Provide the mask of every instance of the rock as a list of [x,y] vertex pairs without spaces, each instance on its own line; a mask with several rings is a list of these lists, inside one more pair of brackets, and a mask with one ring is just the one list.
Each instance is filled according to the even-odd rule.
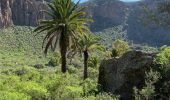
[[38,20],[43,19],[45,18],[45,14],[41,11],[46,10],[47,10],[46,2],[43,0],[15,0],[12,5],[13,21],[15,25],[20,25],[35,26],[38,24]]
[[11,25],[12,25],[13,21],[12,23],[12,13],[10,5],[12,1],[13,0],[0,0],[1,1],[0,5],[1,7],[0,8],[1,8],[0,12],[1,10],[0,15],[0,26],[3,27],[7,27]]
[[33,68],[41,69],[45,67],[41,64],[37,64],[33,66],[35,67]]
[[25,70],[17,70],[15,73],[16,75],[21,76],[27,73]]
[[0,28],[4,27],[3,26],[3,21],[1,12],[1,8],[0,11]]
[[[0,14],[0,27],[7,27],[13,24],[14,22],[14,25],[32,26],[36,26],[38,24],[38,20],[47,18],[43,12],[41,11],[46,10],[48,9],[46,4],[47,2],[43,0],[0,0],[1,1],[0,4],[0,9],[1,7]],[[49,1],[51,0],[47,0]]]
[[103,60],[101,63],[99,70],[99,79],[98,83],[102,86],[101,87],[104,91],[114,93],[120,95],[122,98],[127,99],[132,99],[133,91],[133,87],[135,86],[139,88],[141,88],[145,83],[144,79],[145,75],[145,71],[151,67],[152,65],[153,67],[153,60],[156,55],[156,53],[147,53],[139,51],[130,51],[126,53],[121,57],[119,58],[115,58],[107,60]]

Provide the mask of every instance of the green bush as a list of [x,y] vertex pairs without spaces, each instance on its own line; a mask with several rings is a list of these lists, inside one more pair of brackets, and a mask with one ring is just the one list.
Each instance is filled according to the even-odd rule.
[[157,56],[155,60],[155,63],[158,64],[159,64],[159,69],[164,72],[161,73],[167,73],[168,71],[169,69],[170,71],[170,65],[169,67],[170,63],[170,46],[162,46],[160,50],[160,52]]
[[[49,54],[48,58],[43,57],[42,52],[41,43],[43,39],[43,34],[37,36],[31,31],[35,28],[31,27],[23,27],[15,26],[4,29],[0,30],[0,87],[0,100],[61,100],[105,100],[105,99],[109,100],[114,99],[114,96],[110,95],[106,93],[100,93],[97,87],[98,67],[99,61],[100,61],[99,57],[104,57],[99,55],[95,56],[90,60],[89,75],[89,79],[83,81],[82,77],[83,61],[82,57],[74,57],[70,62],[68,66],[68,74],[62,74],[60,68],[46,67],[41,69],[37,69],[31,66],[38,64],[43,65],[47,63],[50,57],[52,63],[49,64],[52,66],[59,66],[60,62],[60,55],[57,51],[53,55]],[[101,53],[96,52],[97,55]],[[110,56],[110,52],[108,55]]]
[[90,57],[90,58],[88,62],[88,66],[93,68],[97,68],[100,61],[99,57],[97,56],[94,56]]
[[96,80],[96,76],[97,78],[99,74],[98,68],[94,68],[90,67],[88,69],[89,78],[95,80]]
[[155,66],[153,67],[152,68],[149,72],[146,73],[146,77],[145,80],[146,86],[145,86],[141,89],[140,90],[136,89],[135,88],[136,99],[139,100],[139,99],[142,100],[144,99],[149,100],[159,99],[168,100],[170,97],[170,65],[169,67],[170,63],[170,47],[168,46],[163,46],[162,48],[161,46],[160,52],[157,56],[154,61],[155,62]]
[[[64,75],[60,73],[61,74],[57,74],[47,87],[49,92],[50,92],[50,96],[49,98],[53,100],[56,100],[56,98],[59,98],[63,100],[68,100],[66,99],[73,100],[75,98],[80,97],[81,93],[81,87],[79,87],[79,82],[81,81],[76,78],[77,77],[79,76],[75,76],[68,74],[68,73]],[[79,91],[74,91],[77,90]]]
[[70,65],[68,69],[68,72],[71,74],[77,73],[78,72],[78,68],[77,68],[72,65]]
[[0,91],[0,100],[30,100],[30,97],[26,95],[23,93],[16,92],[4,91]]
[[47,98],[47,89],[39,84],[35,82],[31,81],[25,81],[27,82],[22,82],[17,85],[16,89],[20,92],[24,93],[30,96],[32,100],[42,100],[46,98]]
[[54,52],[52,57],[51,57],[49,62],[48,65],[54,67],[59,65],[60,63],[60,58],[61,58],[59,53],[58,52]]
[[40,79],[40,73],[37,71],[38,70],[32,67],[26,66],[24,67],[18,68],[14,71],[16,75],[20,76],[21,80],[27,80],[25,81],[32,80],[36,81]]
[[145,81],[146,86],[145,86],[140,90],[136,88],[134,88],[135,96],[135,100],[144,100],[142,99],[147,100],[153,100],[151,99],[155,98],[156,95],[155,86],[154,84],[158,82],[160,77],[161,77],[159,72],[155,71],[151,69],[149,72],[146,72],[146,76]]
[[[130,46],[129,48],[128,42],[121,40],[118,40],[114,41],[112,46],[113,48],[114,49],[115,49],[114,53],[118,53],[117,54],[119,56],[120,56],[126,52],[128,49],[129,51]],[[112,52],[113,54],[113,51]],[[115,55],[115,54],[114,54],[114,55]]]
[[118,53],[117,49],[114,48],[113,47],[111,56],[115,58],[116,57],[118,56]]
[[98,92],[97,88],[97,84],[96,81],[92,80],[88,78],[89,79],[85,79],[87,80],[83,81],[82,85],[83,89],[83,95],[85,96],[89,96],[94,95]]

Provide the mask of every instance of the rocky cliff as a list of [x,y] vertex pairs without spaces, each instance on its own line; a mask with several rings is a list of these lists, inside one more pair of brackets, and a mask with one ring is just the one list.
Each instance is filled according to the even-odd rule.
[[[125,25],[124,29],[127,30],[127,35],[128,39],[133,41],[133,42],[139,44],[137,43],[149,44],[154,46],[169,45],[170,45],[170,41],[169,37],[170,37],[169,31],[170,33],[170,28],[166,27],[145,26],[144,23],[143,16],[145,16],[145,14],[143,10],[143,5],[154,6],[153,0],[142,0],[141,2],[129,3],[125,3],[118,0],[89,0],[91,1],[84,3],[80,5],[87,6],[90,8],[86,11],[88,12],[88,16],[94,19],[94,23],[91,24],[90,27],[93,32],[96,32],[101,31],[108,28],[111,28],[118,25]],[[8,26],[12,24],[17,25],[19,25],[36,26],[39,19],[42,19],[47,17],[42,13],[42,10],[47,9],[47,8],[46,4],[52,0],[1,0],[0,21],[0,26]],[[146,22],[150,23],[150,20]]]
[[170,30],[169,27],[163,26],[164,27],[160,27],[157,25],[153,25],[152,21],[148,18],[145,11],[144,10],[144,6],[149,6],[147,7],[155,8],[156,6],[156,2],[153,0],[142,0],[139,2],[137,2],[125,3],[118,0],[93,0],[90,2],[86,3],[86,5],[90,5],[90,9],[89,10],[90,16],[94,19],[94,23],[91,24],[91,29],[93,32],[97,32],[102,30],[104,29],[108,29],[115,26],[119,25],[123,25],[125,26],[124,29],[127,30],[127,35],[128,39],[133,41],[134,43],[139,44],[143,43],[144,44],[148,44],[153,46],[170,45],[170,39],[169,41],[170,33],[169,35]]
[[7,27],[11,25],[12,25],[12,13],[10,5],[11,5],[12,1],[13,0],[0,0],[1,1],[0,4],[1,7],[0,12],[1,10],[0,15],[0,27],[5,27],[6,26]]
[[12,18],[15,25],[21,25],[32,26],[36,26],[39,19],[41,19],[45,18],[45,14],[42,11],[48,8],[47,7],[45,4],[47,3],[43,0],[15,0],[12,5],[11,7],[12,9]]
[[1,10],[0,17],[0,26],[2,27],[7,26],[5,27],[12,25],[12,23],[15,25],[21,25],[32,26],[36,26],[39,19],[41,19],[45,18],[45,16],[43,12],[42,11],[46,9],[47,9],[46,3],[47,3],[46,1],[42,0],[1,0],[1,8],[0,12]]
[[127,11],[128,6],[124,3],[120,1],[116,0],[93,0],[95,1],[90,1],[84,4],[85,5],[89,7],[88,12],[89,16],[94,20],[94,23],[91,24],[91,30],[95,32],[99,31],[103,31],[101,30],[112,27],[117,26],[123,23],[125,19],[126,9]]
[[153,60],[156,55],[155,53],[149,53],[138,51],[130,51],[126,53],[121,57],[116,59],[116,58],[111,59],[107,60],[103,60],[99,69],[99,83],[104,91],[114,93],[122,96],[123,98],[123,100],[132,100],[133,92],[133,88],[134,86],[140,88],[144,86],[145,82],[144,80],[145,76],[145,71],[147,71],[152,65],[153,67]]

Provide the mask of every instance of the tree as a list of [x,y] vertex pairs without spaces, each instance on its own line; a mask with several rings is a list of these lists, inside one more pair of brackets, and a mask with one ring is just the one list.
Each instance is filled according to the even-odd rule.
[[84,60],[84,81],[87,77],[88,79],[88,70],[87,72],[88,68],[88,63],[89,57],[89,53],[97,49],[100,50],[104,50],[104,46],[102,45],[98,42],[99,38],[93,35],[85,35],[83,36],[78,41],[78,47],[77,51],[78,49],[80,53],[83,54]]
[[67,51],[71,45],[76,43],[77,38],[78,38],[82,35],[86,34],[89,30],[87,27],[87,23],[92,21],[86,18],[85,17],[86,13],[84,12],[85,8],[86,7],[83,7],[79,6],[79,2],[80,0],[75,4],[70,0],[54,0],[52,3],[48,4],[49,10],[50,11],[45,11],[47,14],[51,19],[47,20],[40,20],[40,24],[35,30],[35,32],[42,33],[42,32],[46,32],[46,35],[43,41],[43,49],[45,44],[45,46],[44,53],[47,54],[48,49],[51,47],[52,50],[54,51],[59,43],[61,58],[61,63],[62,61],[61,68],[61,69],[64,74],[67,70],[66,65],[66,55]]

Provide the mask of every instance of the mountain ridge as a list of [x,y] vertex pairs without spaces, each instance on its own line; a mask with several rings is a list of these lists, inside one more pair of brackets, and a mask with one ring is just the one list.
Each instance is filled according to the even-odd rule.
[[[87,10],[88,16],[89,17],[93,19],[94,19],[94,23],[90,24],[90,28],[93,32],[97,32],[102,31],[106,29],[120,25],[123,25],[125,30],[127,30],[128,39],[134,42],[135,43],[144,43],[155,46],[168,45],[170,45],[170,41],[168,38],[170,35],[168,34],[170,31],[169,29],[165,27],[161,28],[151,26],[147,26],[147,28],[143,23],[143,17],[145,13],[142,6],[146,5],[153,6],[154,2],[151,1],[153,0],[147,1],[145,0],[137,2],[131,3],[127,3],[117,0],[93,0],[80,4],[83,6],[88,6],[89,9]],[[46,4],[52,0],[45,0],[47,1],[41,0],[0,0],[4,2],[3,4],[1,1],[0,22],[0,27],[9,26],[12,24],[22,26],[36,26],[39,19],[41,19],[48,18],[40,11],[44,10],[48,10]],[[2,12],[7,11],[7,14]],[[159,37],[161,36],[162,38]]]

